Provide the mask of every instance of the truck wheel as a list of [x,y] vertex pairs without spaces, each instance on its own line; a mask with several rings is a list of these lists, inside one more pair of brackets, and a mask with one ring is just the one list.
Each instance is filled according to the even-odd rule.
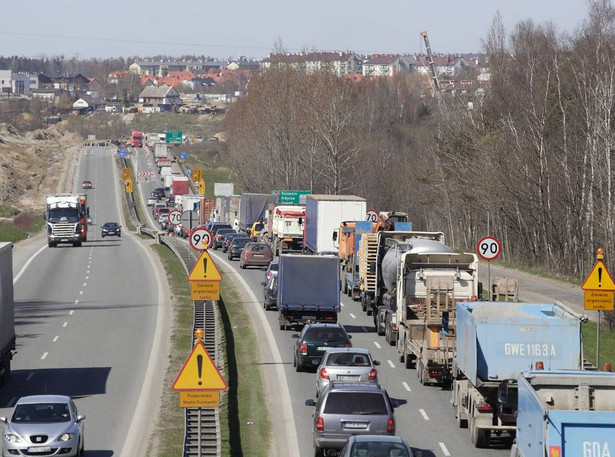
[[405,368],[408,369],[412,368],[412,362],[411,357],[407,352],[407,346],[408,345],[404,344],[404,360]]

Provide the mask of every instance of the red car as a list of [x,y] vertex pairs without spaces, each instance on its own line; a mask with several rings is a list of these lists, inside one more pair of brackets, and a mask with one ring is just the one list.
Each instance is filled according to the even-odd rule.
[[269,245],[263,242],[251,242],[246,244],[240,256],[240,268],[245,268],[248,266],[268,266],[273,259],[273,253]]

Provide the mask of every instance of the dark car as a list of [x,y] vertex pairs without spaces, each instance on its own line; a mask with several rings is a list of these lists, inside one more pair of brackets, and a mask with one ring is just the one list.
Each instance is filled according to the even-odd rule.
[[220,230],[219,228],[213,238],[213,244],[212,246],[214,250],[216,250],[223,247],[224,239],[225,236],[230,233],[237,233],[231,228],[221,228]]
[[247,243],[251,242],[250,238],[244,237],[237,237],[232,240],[229,246],[228,251],[228,256],[227,254],[229,260],[233,260],[235,258],[239,258],[243,250]]
[[277,276],[271,276],[268,280],[261,283],[264,288],[264,309],[268,310],[273,307],[277,306],[278,277]]
[[103,224],[102,229],[102,237],[109,236],[116,236],[121,237],[121,226],[116,222],[107,222]]
[[229,229],[234,230],[229,224],[223,223],[214,223],[215,225],[208,229],[211,231],[212,235],[216,236],[219,230],[225,229],[225,230]]
[[273,253],[269,245],[263,242],[253,242],[247,244],[243,250],[240,257],[240,268],[245,268],[248,266],[267,266],[273,259]]
[[292,337],[297,339],[295,345],[293,366],[294,365],[297,372],[302,371],[307,367],[315,368],[320,364],[323,354],[328,348],[337,347],[352,347],[350,340],[351,336],[347,334],[344,328],[341,324],[314,323],[305,325],[300,334],[294,334]]
[[279,267],[279,258],[275,258],[269,263],[268,267],[262,269],[265,271],[265,278],[266,282],[271,276],[276,276],[278,275]]
[[[306,406],[315,406],[313,417],[313,440],[316,456],[331,455],[329,451],[342,449],[349,438],[354,435],[395,435],[395,427],[394,408],[397,404],[392,401],[383,387],[378,384],[332,382],[325,388],[317,402],[310,398],[305,402]],[[370,455],[361,453],[351,455]]]
[[234,238],[239,237],[244,237],[244,235],[240,233],[234,231],[226,234],[224,237],[223,243],[221,248],[222,252],[226,253],[231,242]]
[[389,457],[413,457],[413,453],[410,446],[406,440],[399,436],[383,435],[352,435],[348,440],[338,455],[338,457],[348,457],[376,455],[381,455]]

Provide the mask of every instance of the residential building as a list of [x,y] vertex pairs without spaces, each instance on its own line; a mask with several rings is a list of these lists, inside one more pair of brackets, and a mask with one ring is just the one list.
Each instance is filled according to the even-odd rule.
[[390,77],[402,73],[411,73],[416,65],[416,58],[413,56],[406,56],[394,54],[376,54],[371,56],[363,62],[363,76],[388,76]]
[[302,70],[309,74],[323,70],[328,70],[339,76],[361,74],[362,70],[362,59],[353,52],[312,52],[310,53],[297,53],[271,54],[266,58],[261,61],[261,69],[265,70],[273,67],[280,66],[294,68]]
[[151,86],[145,87],[139,95],[139,102],[143,107],[152,106],[160,107],[162,109],[170,109],[174,106],[180,104],[180,97],[178,91],[172,87],[164,85],[160,86]]
[[218,70],[227,64],[213,60],[199,61],[175,60],[163,61],[154,61],[144,60],[132,63],[129,67],[129,73],[141,75],[167,76],[169,72],[185,72],[202,73],[214,70]]

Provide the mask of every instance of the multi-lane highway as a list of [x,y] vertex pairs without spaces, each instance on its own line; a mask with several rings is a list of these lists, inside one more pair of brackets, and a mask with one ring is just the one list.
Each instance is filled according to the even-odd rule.
[[[16,399],[24,395],[46,393],[66,394],[74,398],[80,411],[87,415],[85,447],[88,456],[136,455],[135,450],[145,447],[147,443],[126,441],[129,429],[145,432],[152,421],[140,419],[152,404],[150,395],[159,396],[159,380],[163,372],[159,364],[164,339],[168,334],[163,324],[171,321],[163,316],[170,308],[158,261],[140,241],[124,232],[122,237],[101,238],[100,228],[105,221],[121,221],[118,176],[115,167],[114,149],[88,148],[82,151],[77,175],[70,178],[77,184],[75,192],[86,193],[93,223],[89,228],[88,240],[80,248],[64,245],[48,249],[44,235],[15,248],[14,276],[15,316],[18,352],[13,359],[11,380],[0,390],[1,414],[8,415]],[[85,179],[93,181],[93,189],[80,189],[80,183]]]

